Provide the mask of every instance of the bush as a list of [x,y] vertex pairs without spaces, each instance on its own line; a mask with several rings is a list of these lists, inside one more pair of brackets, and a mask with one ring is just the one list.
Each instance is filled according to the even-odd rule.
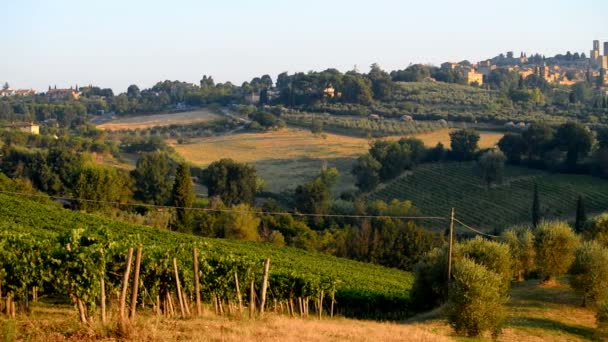
[[[608,302],[603,302],[598,305],[598,306],[596,314],[596,319],[598,328],[598,332],[605,338],[606,335],[608,335]],[[600,337],[598,340],[605,340]]]
[[468,258],[464,258],[455,263],[454,274],[454,279],[450,286],[447,310],[450,324],[459,335],[465,335],[470,337],[479,336],[488,330],[495,338],[500,333],[505,314],[504,305],[507,299],[506,294],[500,290],[503,283],[502,277]]
[[536,262],[539,273],[545,280],[552,280],[566,273],[569,269],[575,259],[574,252],[579,244],[579,238],[568,224],[560,221],[550,222],[545,221],[540,224],[537,230],[535,242],[537,258]]
[[534,235],[529,227],[516,227],[515,228],[511,228],[502,233],[502,238],[509,247],[511,252],[514,276],[519,281],[523,281],[526,274],[534,271],[536,254],[534,243]]
[[497,274],[502,279],[500,289],[505,295],[509,289],[512,276],[512,261],[509,246],[505,244],[487,240],[480,237],[475,238],[455,245],[454,256],[455,263],[464,258],[472,260],[478,264]]
[[[442,303],[447,299],[447,265],[448,261],[447,252],[447,246],[442,248],[436,248],[430,251],[415,267],[415,279],[412,291],[413,305],[416,309],[421,310],[429,309]],[[490,241],[481,238],[477,238],[461,243],[454,244],[453,259],[453,265],[457,264],[461,260],[465,258],[473,260],[493,272],[499,275],[501,282],[499,288],[502,294],[507,294],[512,277],[511,258],[508,246],[504,244]]]
[[605,247],[608,247],[608,213],[604,213],[595,217],[589,221],[585,226],[583,232],[583,236],[587,239],[596,241]]
[[240,204],[232,207],[232,211],[225,213],[218,222],[218,226],[223,228],[223,238],[246,240],[253,241],[259,241],[260,238],[258,230],[261,220],[252,211],[251,207],[246,204]]
[[586,242],[576,249],[574,254],[575,258],[571,268],[569,281],[573,289],[582,295],[583,299],[583,305],[586,305],[588,301],[595,303],[602,302],[606,300],[608,296],[608,250],[596,242]]
[[444,246],[443,248],[435,248],[428,253],[419,261],[414,270],[415,278],[412,290],[413,309],[422,311],[429,309],[441,304],[445,300],[447,293],[447,250]]

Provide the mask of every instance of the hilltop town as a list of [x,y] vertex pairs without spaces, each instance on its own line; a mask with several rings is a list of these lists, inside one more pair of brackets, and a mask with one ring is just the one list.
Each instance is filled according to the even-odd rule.
[[585,81],[591,82],[604,87],[608,87],[608,42],[603,42],[603,55],[600,49],[600,41],[595,39],[588,58],[585,53],[574,53],[568,52],[564,55],[558,55],[548,58],[537,54],[529,56],[522,52],[518,58],[511,52],[481,61],[474,65],[467,61],[456,63],[448,62],[441,64],[441,69],[452,70],[458,70],[462,72],[468,84],[483,85],[485,78],[489,76],[492,71],[502,68],[516,72],[524,79],[531,75],[538,75],[547,82],[562,85],[572,85],[578,82]]

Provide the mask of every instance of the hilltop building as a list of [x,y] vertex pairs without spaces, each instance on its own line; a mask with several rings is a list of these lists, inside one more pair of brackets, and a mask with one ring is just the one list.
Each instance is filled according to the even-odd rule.
[[593,48],[590,52],[590,61],[592,66],[599,69],[608,69],[608,42],[604,42],[604,50],[602,56],[600,49],[600,44],[599,40],[593,40]]
[[497,66],[493,64],[491,60],[487,60],[479,62],[478,61],[477,67],[477,71],[483,75],[484,76],[489,76],[492,71],[497,69]]
[[57,89],[57,87],[51,88],[50,85],[46,94],[49,99],[52,100],[61,100],[68,99],[79,100],[81,95],[80,91],[78,90],[78,86],[75,87],[75,89],[71,87],[68,89]]
[[5,126],[5,128],[12,129],[16,129],[29,134],[38,135],[40,130],[40,126],[31,122],[22,122],[20,123],[15,123]]
[[0,89],[0,97],[13,96],[26,96],[35,95],[35,91],[31,89],[14,89],[8,88],[6,89]]
[[464,72],[464,76],[466,80],[467,84],[475,84],[475,83],[480,86],[483,85],[483,79],[484,75],[483,74],[476,71],[476,70],[472,68],[470,69],[465,69]]

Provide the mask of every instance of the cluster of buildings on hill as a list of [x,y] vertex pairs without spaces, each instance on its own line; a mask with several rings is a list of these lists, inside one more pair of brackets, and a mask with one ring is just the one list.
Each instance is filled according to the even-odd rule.
[[0,97],[13,96],[26,96],[35,95],[36,93],[34,90],[30,89],[12,89],[7,87],[7,88],[0,89]]
[[[49,85],[48,91],[44,93],[40,93],[37,95],[45,95],[51,100],[61,100],[70,99],[77,100],[81,97],[81,92],[79,91],[78,86],[64,89],[58,89],[55,85],[52,89]],[[30,89],[14,89],[4,86],[0,91],[0,97],[15,96],[31,96],[37,94],[34,90]]]
[[38,135],[40,132],[40,127],[39,125],[34,123],[35,122],[21,122],[17,123],[13,123],[9,125],[4,126],[4,128],[18,130],[27,133],[35,135]]
[[495,59],[489,59],[473,64],[467,62],[453,63],[447,62],[442,64],[441,68],[445,70],[457,70],[464,76],[467,83],[482,85],[485,77],[489,76],[492,71],[501,68],[516,72],[524,79],[531,75],[536,75],[550,83],[565,85],[571,85],[581,81],[590,81],[594,83],[598,80],[603,87],[608,87],[608,42],[604,42],[603,47],[603,55],[600,49],[600,41],[595,39],[589,58],[581,57],[577,54],[575,58],[565,59],[554,58],[546,59],[543,57],[529,58],[523,52],[519,58],[513,57],[513,53],[509,53],[507,57],[500,57],[500,63]]

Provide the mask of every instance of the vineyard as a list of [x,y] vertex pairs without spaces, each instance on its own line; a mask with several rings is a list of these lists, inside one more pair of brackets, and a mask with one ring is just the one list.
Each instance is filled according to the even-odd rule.
[[375,192],[370,194],[370,198],[388,201],[394,198],[411,200],[424,214],[433,215],[448,216],[451,206],[455,208],[458,217],[468,224],[476,226],[487,231],[495,228],[499,229],[518,223],[529,223],[531,219],[531,211],[534,183],[538,184],[541,204],[541,211],[544,218],[574,218],[577,197],[582,194],[587,212],[600,212],[608,208],[608,181],[584,175],[551,174],[546,172],[519,167],[506,166],[503,184],[487,188],[481,179],[476,175],[473,163],[446,163],[444,164],[424,164],[417,168],[411,175],[403,176],[381,187]]
[[374,120],[370,120],[366,118],[354,117],[335,116],[328,114],[283,114],[281,117],[289,124],[302,127],[312,127],[314,119],[321,122],[324,130],[331,132],[350,135],[363,136],[371,136],[378,137],[396,135],[410,135],[420,133],[426,133],[449,127],[446,121],[422,121]]
[[205,239],[118,222],[6,195],[0,195],[0,236],[0,285],[4,311],[10,315],[28,310],[28,303],[45,294],[62,295],[74,304],[83,323],[100,316],[105,320],[106,304],[118,311],[121,322],[128,315],[132,317],[143,307],[160,315],[185,317],[195,315],[203,304],[222,314],[243,314],[245,310],[251,315],[261,315],[266,310],[292,315],[336,315],[390,319],[398,319],[409,315],[408,306],[412,277],[404,272],[290,248],[279,248],[269,244],[225,240]]

